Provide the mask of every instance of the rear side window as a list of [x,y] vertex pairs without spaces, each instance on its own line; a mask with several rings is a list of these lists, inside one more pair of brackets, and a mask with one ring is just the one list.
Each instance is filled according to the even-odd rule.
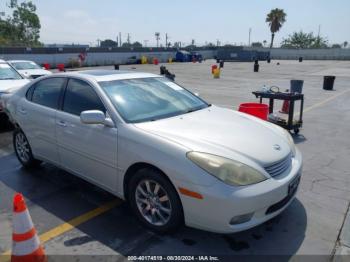
[[28,90],[27,97],[30,95],[31,96],[31,100],[34,104],[35,103],[55,109],[59,108],[58,107],[60,94],[63,86],[66,80],[65,78],[49,78],[51,79],[46,79],[41,81],[37,83],[31,88]]
[[69,79],[64,98],[63,107],[63,111],[72,114],[79,116],[83,111],[90,110],[99,110],[106,113],[106,109],[98,96],[91,86],[87,83],[83,81],[74,79]]

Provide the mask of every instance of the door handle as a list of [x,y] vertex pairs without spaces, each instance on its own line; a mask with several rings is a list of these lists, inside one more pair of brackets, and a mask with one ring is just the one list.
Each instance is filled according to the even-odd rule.
[[66,122],[65,122],[61,120],[60,119],[57,123],[58,125],[62,127],[66,127],[67,126]]

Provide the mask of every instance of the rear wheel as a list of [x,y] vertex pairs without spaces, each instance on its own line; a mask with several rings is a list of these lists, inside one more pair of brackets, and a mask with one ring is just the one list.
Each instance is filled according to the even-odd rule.
[[177,228],[183,222],[183,214],[181,202],[174,187],[162,173],[156,170],[150,168],[146,168],[138,171],[131,179],[129,185],[128,198],[130,206],[137,217],[143,224],[154,231],[161,233],[170,232]]
[[38,166],[41,162],[33,157],[32,151],[29,143],[25,135],[21,129],[17,129],[14,131],[13,138],[13,144],[17,158],[24,167],[28,168]]

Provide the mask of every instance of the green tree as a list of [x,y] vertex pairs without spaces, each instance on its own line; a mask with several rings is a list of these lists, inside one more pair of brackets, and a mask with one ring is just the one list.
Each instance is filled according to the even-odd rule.
[[270,49],[271,47],[272,49],[275,36],[275,33],[278,32],[286,21],[286,16],[287,16],[283,9],[281,9],[275,8],[277,9],[272,9],[268,15],[267,13],[266,21],[269,25],[269,26],[271,33],[271,40]]
[[339,44],[334,44],[330,47],[336,49],[337,48],[341,48],[341,45]]
[[259,48],[263,47],[263,44],[260,42],[254,42],[250,45],[253,47],[255,47]]
[[308,33],[305,33],[302,31],[298,32],[295,32],[286,39],[282,40],[281,47],[284,48],[326,48],[329,46],[327,45],[328,41],[326,39],[320,36],[315,37],[313,33],[312,32]]
[[343,46],[345,49],[348,45],[348,42],[346,41],[344,41]]
[[137,41],[133,43],[132,46],[132,47],[137,48],[142,48],[142,44],[139,42]]
[[30,1],[25,1],[18,4],[18,0],[10,0],[8,7],[12,10],[12,16],[8,16],[5,20],[0,20],[1,24],[0,31],[0,37],[1,41],[8,45],[31,46],[37,46],[42,44],[39,42],[41,23],[40,25],[40,20],[36,13],[36,6]]
[[100,47],[118,47],[118,43],[117,42],[110,39],[107,39],[100,42]]

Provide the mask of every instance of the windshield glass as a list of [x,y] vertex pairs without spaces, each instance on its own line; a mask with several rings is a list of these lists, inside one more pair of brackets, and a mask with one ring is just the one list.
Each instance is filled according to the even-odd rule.
[[18,79],[22,79],[22,78],[19,73],[10,66],[9,65],[4,63],[0,63],[0,80],[9,80]]
[[37,69],[41,69],[41,67],[35,63],[33,62],[28,61],[24,61],[22,62],[12,62],[11,64],[18,70],[22,70]]
[[132,123],[136,123],[161,119],[199,110],[210,106],[205,102],[185,89],[165,78],[143,78],[141,79],[115,80],[99,82],[100,85],[105,91],[120,114],[126,122]]

